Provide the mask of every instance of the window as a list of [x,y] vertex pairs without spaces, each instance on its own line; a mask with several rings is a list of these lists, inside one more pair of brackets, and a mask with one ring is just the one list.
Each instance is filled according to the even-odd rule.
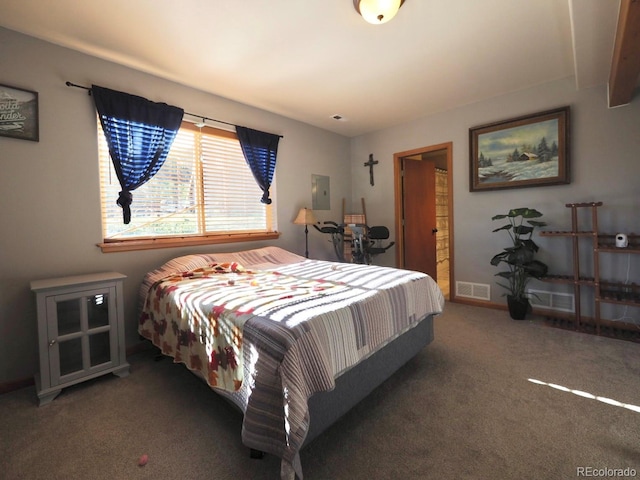
[[183,122],[164,164],[157,174],[145,184],[132,192],[133,196],[131,224],[123,224],[122,209],[116,203],[121,188],[114,171],[102,129],[98,122],[98,132],[102,217],[104,243],[100,244],[104,251],[115,251],[269,239],[278,237],[274,215],[275,201],[269,205],[261,203],[262,192],[247,165],[235,133],[206,126],[199,128],[192,124]]

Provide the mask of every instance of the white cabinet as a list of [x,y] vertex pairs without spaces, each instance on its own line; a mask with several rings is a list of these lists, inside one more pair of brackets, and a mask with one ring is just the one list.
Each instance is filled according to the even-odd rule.
[[40,366],[40,373],[35,376],[36,388],[40,406],[51,402],[63,388],[102,375],[110,373],[123,377],[129,374],[129,365],[126,361],[124,335],[123,281],[127,276],[114,272],[101,273],[32,281],[30,289],[36,293]]

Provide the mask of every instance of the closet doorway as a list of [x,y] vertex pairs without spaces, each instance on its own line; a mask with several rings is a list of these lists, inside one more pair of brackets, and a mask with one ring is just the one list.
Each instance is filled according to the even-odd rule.
[[427,273],[435,279],[442,290],[447,300],[452,299],[451,285],[454,285],[453,274],[454,270],[453,239],[452,142],[432,146],[394,154],[395,219],[396,233],[396,264],[400,267]]

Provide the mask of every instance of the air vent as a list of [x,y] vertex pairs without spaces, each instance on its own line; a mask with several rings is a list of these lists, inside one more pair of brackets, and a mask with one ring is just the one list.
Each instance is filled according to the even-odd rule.
[[464,282],[456,281],[456,296],[476,299],[490,301],[490,285],[486,284],[473,283],[469,282]]
[[527,291],[532,307],[536,307],[546,309],[574,313],[575,311],[575,298],[573,294],[561,293],[529,289]]

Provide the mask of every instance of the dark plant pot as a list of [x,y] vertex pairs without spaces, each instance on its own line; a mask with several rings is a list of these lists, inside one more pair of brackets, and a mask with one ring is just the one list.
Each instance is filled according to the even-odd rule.
[[510,295],[507,295],[508,305],[509,312],[512,319],[517,320],[524,320],[528,311],[530,310],[530,304],[528,298],[516,298]]

